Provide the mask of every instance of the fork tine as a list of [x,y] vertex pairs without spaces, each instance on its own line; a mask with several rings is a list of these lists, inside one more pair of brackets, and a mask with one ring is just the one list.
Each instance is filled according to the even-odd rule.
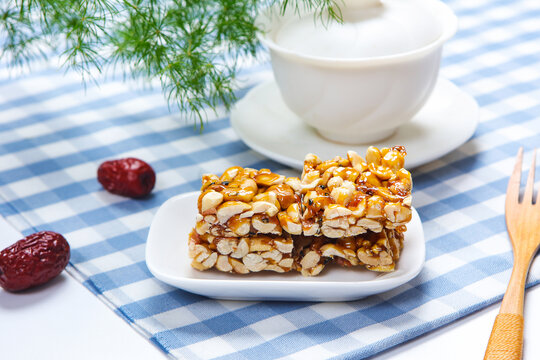
[[521,179],[521,172],[523,156],[523,149],[521,146],[517,155],[515,166],[508,183],[507,192],[506,197],[507,201],[518,202],[519,198],[519,191]]
[[536,165],[535,166],[536,160],[536,148],[535,150],[534,148],[533,153],[532,163],[530,168],[526,186],[523,198],[523,203],[532,203],[532,201],[534,189],[535,169]]

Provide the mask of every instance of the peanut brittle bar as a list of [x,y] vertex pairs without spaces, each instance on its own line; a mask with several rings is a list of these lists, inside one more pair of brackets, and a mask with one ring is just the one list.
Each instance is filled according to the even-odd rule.
[[390,229],[397,229],[402,232],[406,230],[405,224],[411,220],[411,194],[412,182],[410,173],[403,168],[406,153],[403,147],[398,146],[380,150],[374,147],[368,148],[365,160],[355,152],[349,151],[346,158],[337,157],[331,160],[323,161],[313,154],[307,154],[300,182],[305,185],[300,189],[302,211],[301,218],[304,235],[325,236],[331,238],[349,237],[362,234],[368,231],[381,232],[383,228]]
[[212,268],[225,272],[244,274],[265,270],[269,270],[281,273],[290,271],[293,267],[294,263],[293,252],[293,241],[289,234],[284,237],[261,235],[256,235],[248,237],[217,237],[208,234],[200,235],[195,231],[192,231],[189,238],[189,255],[192,260],[191,266],[199,270],[206,270]]
[[258,170],[238,167],[231,167],[225,171],[221,177],[212,174],[203,176],[201,191],[198,202],[198,215],[195,230],[201,235],[208,233],[214,236],[229,237],[241,237],[251,234],[258,234],[281,235],[284,231],[290,234],[300,234],[302,230],[299,214],[299,196],[288,183],[291,182],[296,183],[301,181],[297,178],[289,178],[273,173],[267,169]]
[[249,168],[231,167],[220,176],[211,174],[203,176],[196,224],[189,238],[189,254],[194,268],[201,270],[214,268],[220,271],[244,274],[266,270],[279,272],[300,271],[305,277],[319,274],[327,263],[333,262],[345,266],[362,266],[371,271],[387,272],[394,270],[403,245],[403,233],[412,216],[411,203],[412,182],[410,173],[403,168],[406,152],[402,146],[379,149],[372,147],[368,148],[365,160],[355,152],[349,151],[346,158],[338,157],[324,161],[310,153],[306,157],[301,178],[289,177],[273,173],[267,169],[258,170]]
[[398,260],[403,246],[403,234],[398,231],[389,229],[384,229],[378,233],[370,231],[357,236],[337,239],[325,237],[316,237],[306,243],[306,239],[303,240],[304,246],[298,253],[296,264],[298,270],[305,276],[314,276],[319,274],[324,268],[326,264],[333,262],[345,267],[358,266],[363,266],[368,270],[380,272],[389,272],[393,271]]

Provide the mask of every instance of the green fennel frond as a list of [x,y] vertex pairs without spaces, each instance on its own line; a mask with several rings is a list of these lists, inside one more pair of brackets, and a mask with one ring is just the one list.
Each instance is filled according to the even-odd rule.
[[289,6],[295,9],[307,8],[337,19],[341,18],[333,0],[123,0],[8,0],[0,4],[0,57],[12,65],[28,64],[51,53],[60,54],[66,68],[78,71],[84,79],[91,78],[94,71],[101,72],[104,67],[121,68],[125,75],[151,81],[156,79],[160,82],[169,106],[176,106],[181,112],[194,118],[196,127],[202,128],[209,111],[216,111],[221,105],[228,109],[236,101],[234,84],[237,74],[239,60],[247,56],[255,57],[259,48],[255,18],[260,8],[280,3],[282,11]]

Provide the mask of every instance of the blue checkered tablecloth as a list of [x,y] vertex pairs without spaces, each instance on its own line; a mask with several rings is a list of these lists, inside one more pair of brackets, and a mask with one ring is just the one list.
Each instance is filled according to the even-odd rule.
[[[280,170],[284,167],[250,150],[232,131],[226,111],[221,110],[209,121],[201,135],[177,113],[170,113],[158,89],[143,90],[136,84],[126,84],[114,78],[105,79],[98,88],[91,82],[85,89],[76,75],[57,70],[52,65],[36,64],[31,72],[12,77],[6,67],[0,64],[0,214],[26,235],[47,228],[64,234],[73,248],[69,271],[130,324],[167,353],[176,358],[263,359],[319,359],[323,358],[362,359],[449,323],[501,299],[511,272],[512,254],[504,223],[504,198],[507,181],[519,146],[524,146],[528,157],[532,148],[540,146],[540,5],[537,1],[455,0],[448,2],[460,19],[460,32],[446,45],[441,74],[475,97],[481,107],[481,122],[473,138],[449,155],[414,170],[414,203],[424,223],[427,251],[426,266],[416,279],[394,290],[354,302],[340,303],[311,303],[216,301],[176,289],[156,280],[147,269],[144,258],[145,242],[151,220],[158,207],[171,196],[199,189],[201,173],[221,171],[233,165]],[[131,156],[149,161],[159,175],[152,197],[140,200],[122,198],[105,192],[96,180],[96,169],[103,160]],[[269,74],[267,64],[245,70],[243,84],[247,89]],[[529,285],[540,283],[540,260],[533,264]]]

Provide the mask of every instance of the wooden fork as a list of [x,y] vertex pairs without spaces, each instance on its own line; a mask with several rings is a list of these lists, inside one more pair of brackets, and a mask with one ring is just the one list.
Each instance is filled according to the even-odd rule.
[[512,245],[514,257],[514,262],[510,281],[502,302],[500,311],[495,320],[485,355],[484,360],[518,360],[522,358],[523,331],[523,314],[524,292],[528,271],[532,260],[540,245],[540,191],[533,205],[536,149],[533,153],[533,159],[524,193],[523,199],[519,201],[522,162],[523,158],[523,148],[519,148],[516,163],[508,184],[505,207],[506,225]]

